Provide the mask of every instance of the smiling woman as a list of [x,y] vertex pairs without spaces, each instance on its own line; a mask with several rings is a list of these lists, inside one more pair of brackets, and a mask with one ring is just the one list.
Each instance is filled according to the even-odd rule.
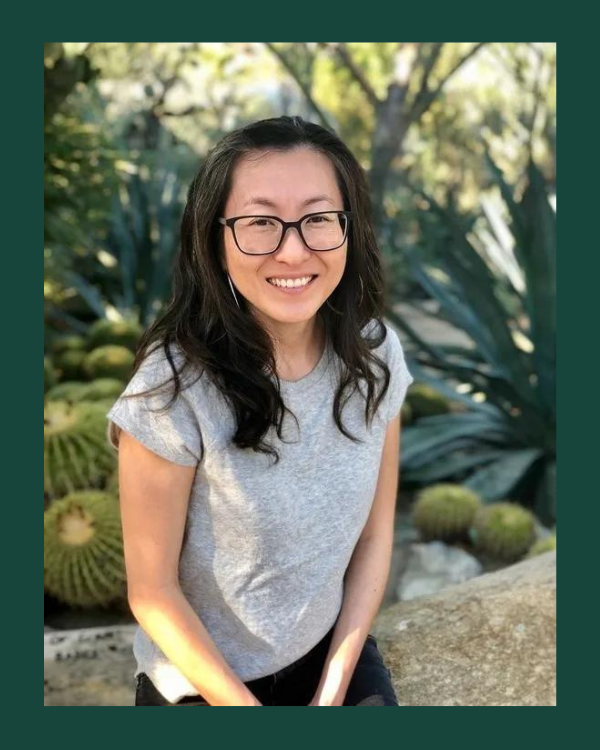
[[[353,155],[334,133],[299,118],[281,117],[251,124],[226,136],[208,155],[191,184],[183,218],[170,305],[141,338],[131,380],[109,413],[109,440],[119,451],[120,497],[130,605],[139,623],[134,644],[139,691],[135,705],[396,705],[388,672],[366,639],[387,578],[398,466],[398,414],[411,380],[397,334],[382,320],[383,284],[380,254],[374,241],[366,177]],[[277,675],[298,665],[311,653],[311,668],[302,679],[311,696],[279,689]],[[167,404],[160,396],[166,388],[172,396]],[[314,650],[330,634],[327,648]],[[165,702],[143,702],[158,694]],[[178,703],[187,696],[200,702]]]

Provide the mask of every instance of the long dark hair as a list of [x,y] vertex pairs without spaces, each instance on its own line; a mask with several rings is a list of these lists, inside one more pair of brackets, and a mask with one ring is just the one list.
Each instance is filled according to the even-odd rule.
[[[180,377],[188,367],[194,373],[206,372],[230,405],[236,418],[237,428],[232,440],[235,445],[279,457],[279,452],[262,439],[273,424],[280,439],[285,410],[296,417],[283,403],[275,370],[274,348],[269,334],[249,312],[243,296],[239,293],[240,307],[235,304],[224,267],[222,226],[218,222],[230,191],[234,166],[246,155],[266,148],[287,151],[300,147],[309,147],[327,156],[332,161],[345,208],[354,214],[350,224],[345,271],[339,284],[317,314],[322,320],[328,338],[341,363],[339,386],[334,399],[333,414],[336,425],[344,435],[355,442],[360,440],[347,432],[341,420],[341,409],[362,378],[366,383],[365,421],[371,422],[388,388],[391,373],[384,362],[371,351],[385,340],[386,330],[382,320],[385,291],[382,263],[373,228],[371,200],[364,171],[348,148],[335,133],[299,117],[282,116],[251,123],[224,136],[208,154],[190,184],[181,224],[180,246],[175,258],[171,298],[167,306],[145,332],[138,345],[133,368],[134,375],[154,343],[153,352],[162,347],[173,371],[173,378],[150,390],[127,397],[143,396],[169,383],[174,383],[172,398],[164,408],[169,408],[182,389]],[[377,395],[374,390],[378,380],[370,368],[373,363],[383,370],[383,386]],[[170,350],[171,343],[183,354],[183,367],[178,372]],[[373,320],[375,324],[365,336],[366,325]]]

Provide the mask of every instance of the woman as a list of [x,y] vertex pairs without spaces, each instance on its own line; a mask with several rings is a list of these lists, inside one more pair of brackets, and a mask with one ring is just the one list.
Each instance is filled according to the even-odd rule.
[[110,443],[119,449],[119,479],[129,603],[139,625],[134,639],[136,705],[398,705],[388,669],[369,630],[381,602],[389,571],[398,476],[400,408],[411,379],[397,334],[382,321],[383,273],[372,226],[368,188],[361,165],[334,133],[300,118],[281,117],[253,123],[224,137],[206,158],[188,191],[169,306],[144,334],[137,351],[133,377],[108,414]]

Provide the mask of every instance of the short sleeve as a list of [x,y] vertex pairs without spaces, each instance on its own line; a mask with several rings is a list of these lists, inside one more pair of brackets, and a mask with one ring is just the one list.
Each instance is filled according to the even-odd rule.
[[171,379],[172,369],[163,350],[158,348],[146,357],[119,397],[106,415],[108,422],[106,434],[109,444],[117,450],[120,430],[123,429],[156,454],[179,465],[194,466],[200,462],[203,448],[201,432],[197,416],[185,390],[181,391],[171,406],[165,409],[172,397],[173,385],[170,384],[150,394],[133,398],[124,398],[130,394],[139,393],[162,384]]
[[387,423],[397,416],[404,402],[408,388],[414,381],[413,377],[410,373],[407,366],[402,345],[396,331],[386,323],[387,333],[386,341],[387,345],[387,364],[390,370],[390,383],[385,397],[386,405],[385,411],[386,415],[385,419]]

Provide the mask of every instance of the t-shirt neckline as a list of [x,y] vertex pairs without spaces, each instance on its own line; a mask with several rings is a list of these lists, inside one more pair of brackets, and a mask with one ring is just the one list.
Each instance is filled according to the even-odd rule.
[[329,337],[327,337],[325,347],[320,359],[313,369],[304,376],[297,380],[293,381],[279,378],[280,387],[282,392],[289,392],[297,393],[306,389],[314,385],[323,375],[326,370],[329,363],[330,347]]

